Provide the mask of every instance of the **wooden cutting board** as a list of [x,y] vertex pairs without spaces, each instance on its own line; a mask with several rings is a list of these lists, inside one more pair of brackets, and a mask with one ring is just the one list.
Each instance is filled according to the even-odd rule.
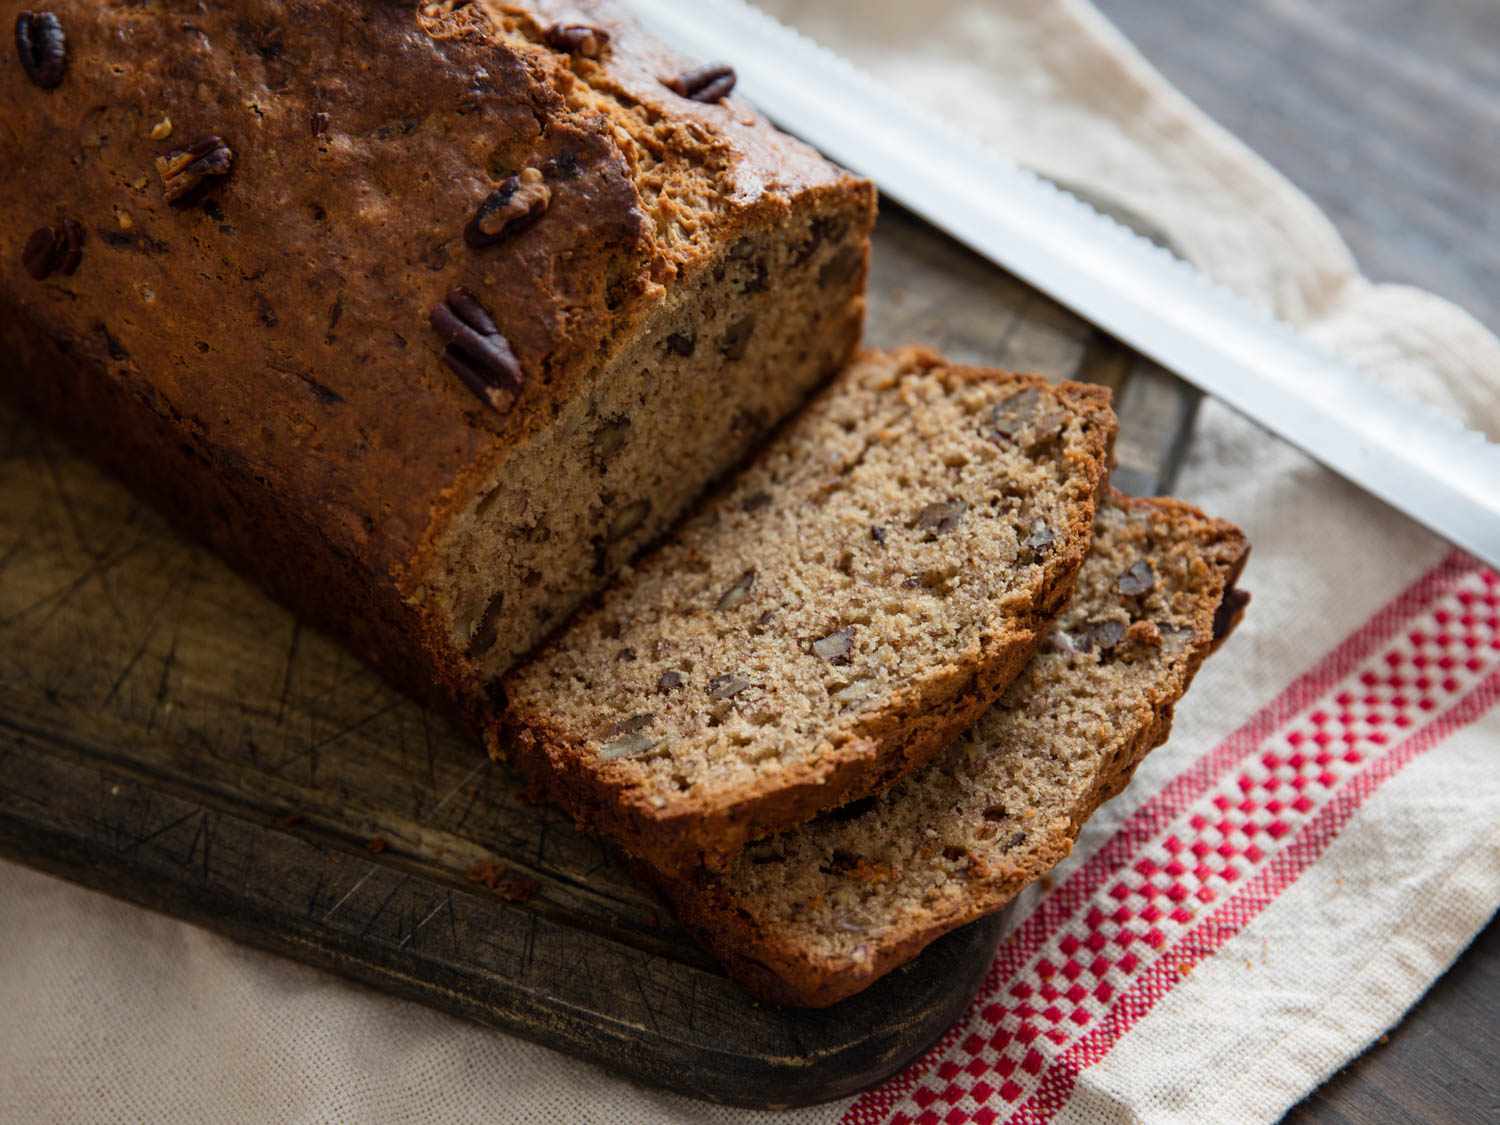
[[[995,917],[954,933],[862,995],[824,1012],[780,1011],[755,1004],[735,986],[601,846],[553,811],[523,802],[516,781],[467,737],[390,688],[330,639],[309,629],[28,419],[0,409],[0,413],[0,854],[379,988],[549,1045],[642,1081],[714,1100],[763,1108],[832,1100],[879,1081],[925,1050],[961,1013],[979,986],[1003,924]],[[870,322],[871,344],[930,343],[954,358],[1106,382],[1116,387],[1122,423],[1116,483],[1133,492],[1165,488],[1189,428],[1197,397],[1170,377],[1146,367],[1076,318],[892,206],[877,230]]]

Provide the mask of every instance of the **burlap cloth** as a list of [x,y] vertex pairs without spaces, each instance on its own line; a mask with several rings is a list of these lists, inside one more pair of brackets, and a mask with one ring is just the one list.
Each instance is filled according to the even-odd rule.
[[[1207,405],[1178,492],[1246,528],[1256,549],[1245,581],[1257,598],[1247,622],[1180,708],[1173,739],[1091,826],[1047,893],[1029,893],[978,1002],[938,1049],[900,1078],[861,1098],[786,1116],[795,1121],[1271,1121],[1401,1016],[1485,924],[1500,897],[1500,591],[1494,575],[1222,407]],[[760,1117],[641,1089],[564,1056],[364,989],[9,864],[0,871],[0,1121],[732,1121]],[[1379,381],[1440,404],[1494,435],[1500,428],[1500,343],[1463,312],[1421,291],[1366,282],[1336,232],[1306,198],[1171,89],[1083,0],[778,1],[766,6],[1037,169],[1112,197],[1155,222],[1204,269],[1303,327]]]

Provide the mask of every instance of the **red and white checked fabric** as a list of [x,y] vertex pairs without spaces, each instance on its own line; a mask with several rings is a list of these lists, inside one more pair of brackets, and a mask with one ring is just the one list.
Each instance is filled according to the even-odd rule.
[[1387,781],[1500,702],[1500,577],[1456,553],[1402,594],[1243,725],[1134,811],[1112,837],[1045,894],[1003,945],[970,1012],[934,1050],[896,1079],[854,1101],[841,1120],[849,1125],[946,1125],[1052,1122],[1068,1104],[1083,1074],[1106,1058],[1152,1008],[1272,904],[1322,855],[1365,802]]

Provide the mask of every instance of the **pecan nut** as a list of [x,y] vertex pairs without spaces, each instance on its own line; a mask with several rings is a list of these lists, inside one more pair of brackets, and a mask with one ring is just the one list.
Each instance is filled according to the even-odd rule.
[[34,231],[23,248],[22,255],[23,266],[34,280],[41,281],[56,273],[72,277],[81,263],[83,246],[86,239],[86,229],[74,219],[65,219],[56,227],[43,227]]
[[998,443],[1018,437],[1032,421],[1040,406],[1040,393],[1034,388],[1026,388],[993,407],[989,415],[987,437]]
[[1238,621],[1242,612],[1250,601],[1250,593],[1236,587],[1232,587],[1224,592],[1220,603],[1215,612],[1212,625],[1212,639],[1218,642],[1228,636]]
[[656,716],[651,713],[640,713],[615,723],[605,730],[603,738],[610,739],[625,735],[636,734],[644,730],[655,721]]
[[430,314],[430,325],[447,344],[443,354],[444,362],[474,394],[501,415],[508,413],[517,401],[524,382],[523,371],[511,347],[490,314],[468,290],[456,287]]
[[736,581],[721,594],[716,603],[716,609],[722,613],[738,607],[748,599],[754,587],[756,579],[756,572],[753,568],[742,573]]
[[728,96],[736,85],[736,74],[733,67],[725,64],[711,64],[660,81],[678,95],[691,100],[709,104],[715,103]]
[[751,681],[741,676],[727,673],[712,677],[708,682],[707,691],[710,698],[717,700],[725,700],[732,699],[755,685]]
[[812,651],[819,658],[836,664],[847,663],[853,647],[855,631],[852,626],[846,626],[812,642]]
[[217,177],[227,175],[233,166],[234,154],[221,138],[209,134],[185,149],[176,150],[155,160],[156,168],[162,183],[165,198],[168,203],[177,204],[182,202],[209,177]]
[[928,504],[918,514],[913,524],[916,530],[927,532],[930,539],[953,531],[960,525],[968,508],[967,502],[960,500]]
[[1023,547],[1034,552],[1043,552],[1052,546],[1056,539],[1056,535],[1043,519],[1038,518],[1033,521],[1029,533],[1022,543]]
[[43,89],[50,90],[60,85],[65,75],[67,64],[67,41],[60,20],[54,13],[23,10],[18,14],[15,26],[15,39],[18,55],[23,68],[33,83]]
[[1118,576],[1117,583],[1120,594],[1129,597],[1141,596],[1150,592],[1156,587],[1156,577],[1153,569],[1146,559],[1138,559],[1126,570]]
[[603,30],[589,25],[576,23],[554,23],[545,34],[545,42],[556,51],[588,58],[599,58],[610,41],[610,35]]
[[483,201],[464,231],[465,241],[474,249],[492,245],[530,225],[545,213],[550,203],[551,191],[544,181],[543,172],[529,166],[517,175],[509,177]]
[[1120,645],[1125,636],[1126,627],[1122,622],[1112,621],[1089,621],[1069,638],[1076,651],[1087,653],[1092,652],[1096,646],[1104,653],[1109,652]]
[[33,232],[22,250],[22,263],[28,274],[36,281],[44,280],[51,275],[55,268],[53,264],[57,247],[57,235],[51,227],[42,227]]

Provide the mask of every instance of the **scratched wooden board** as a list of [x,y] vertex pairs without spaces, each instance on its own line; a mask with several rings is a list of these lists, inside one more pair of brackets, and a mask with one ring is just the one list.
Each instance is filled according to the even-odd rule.
[[[752,1003],[595,841],[553,811],[523,802],[516,781],[448,723],[392,690],[331,639],[307,628],[31,421],[4,411],[0,424],[0,852],[53,873],[596,1062],[639,1080],[711,1099],[755,1106],[804,1104],[845,1095],[890,1075],[934,1042],[973,997],[1001,929],[996,918],[960,930],[866,992],[826,1012],[779,1011]],[[1171,472],[1196,401],[1179,383],[1144,366],[1071,315],[893,207],[878,229],[870,320],[872,343],[930,342],[956,358],[1108,382],[1116,388],[1123,421],[1118,481],[1136,491],[1155,491]],[[515,903],[468,877],[487,862],[537,881],[535,895]]]

